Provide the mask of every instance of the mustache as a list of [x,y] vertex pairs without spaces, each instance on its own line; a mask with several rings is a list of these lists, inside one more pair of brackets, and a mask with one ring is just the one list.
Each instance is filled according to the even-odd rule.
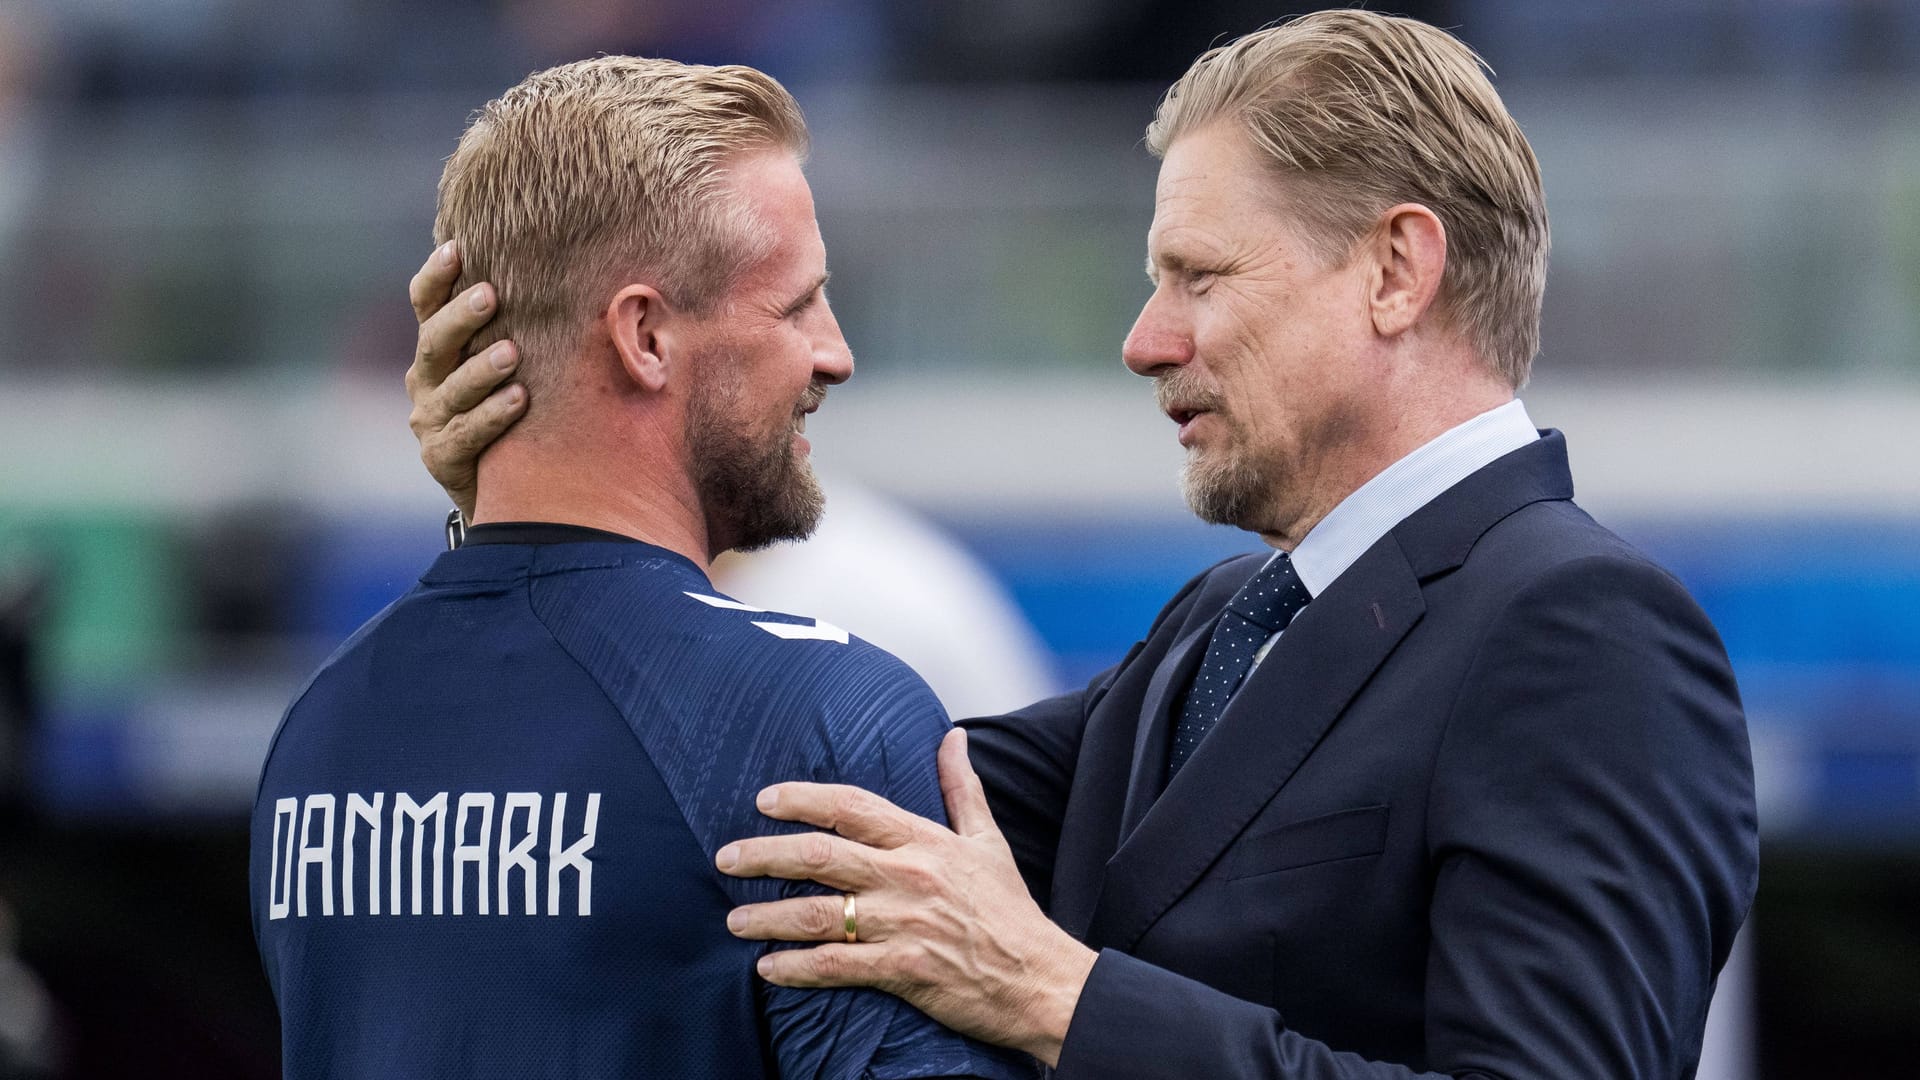
[[1223,411],[1225,403],[1223,396],[1185,368],[1178,368],[1156,378],[1154,389],[1157,403],[1163,413],[1177,408],[1193,411]]
[[816,379],[811,382],[796,407],[796,416],[800,416],[820,406],[827,395],[828,387],[826,383]]

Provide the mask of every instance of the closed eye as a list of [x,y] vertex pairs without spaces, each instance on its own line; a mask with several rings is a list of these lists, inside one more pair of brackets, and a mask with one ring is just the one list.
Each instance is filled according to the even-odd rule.
[[1149,280],[1156,288],[1160,286],[1164,277],[1177,286],[1196,294],[1205,293],[1220,273],[1217,269],[1202,267],[1173,256],[1164,256],[1158,264],[1150,258],[1145,269]]
[[823,275],[809,289],[783,312],[783,317],[792,318],[808,310],[824,299],[826,285],[831,275]]

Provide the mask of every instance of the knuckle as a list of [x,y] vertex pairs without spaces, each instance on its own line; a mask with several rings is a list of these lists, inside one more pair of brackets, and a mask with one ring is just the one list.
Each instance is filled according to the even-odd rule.
[[463,418],[471,421],[462,425],[457,442],[463,456],[469,458],[475,457],[498,437],[500,433],[482,422],[485,418],[476,418],[473,413],[463,414]]
[[922,894],[932,892],[943,878],[936,867],[922,860],[914,859],[903,863],[899,871],[900,881],[911,891]]
[[475,365],[470,362],[463,362],[452,368],[439,386],[439,392],[446,403],[454,410],[458,410],[463,403],[471,394],[471,386],[474,376],[472,369]]
[[847,973],[847,965],[843,952],[832,948],[817,948],[811,952],[811,964],[816,974],[824,979],[835,980],[842,978]]
[[497,423],[501,403],[494,397],[487,394],[485,386],[468,390],[449,388],[447,404],[449,411],[465,420],[470,431],[484,439],[486,426]]
[[915,947],[898,951],[892,967],[896,976],[910,983],[917,984],[926,984],[933,981],[933,974],[930,956],[924,948]]
[[802,929],[811,937],[824,937],[831,936],[835,930],[841,928],[842,914],[839,904],[831,898],[825,898],[809,907],[808,919]]
[[842,789],[835,793],[830,802],[830,812],[836,826],[856,820],[860,817],[863,809],[858,790]]
[[803,865],[810,870],[823,870],[833,863],[833,847],[825,836],[816,834],[807,837],[801,842],[799,854]]
[[455,414],[436,428],[430,428],[427,436],[423,436],[423,441],[432,446],[436,457],[444,457],[451,453],[457,455],[468,436],[467,418],[465,414]]
[[471,463],[488,444],[488,439],[469,428],[464,428],[449,439],[448,450],[443,459],[443,464],[447,471],[451,472],[462,462]]

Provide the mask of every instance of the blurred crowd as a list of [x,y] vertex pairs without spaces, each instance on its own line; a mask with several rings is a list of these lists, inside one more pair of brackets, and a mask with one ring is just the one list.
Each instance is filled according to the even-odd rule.
[[[428,0],[405,4],[333,0],[282,6],[246,0],[10,0],[4,7],[7,79],[18,86],[23,76],[44,91],[90,98],[490,87],[537,67],[598,52],[653,53],[699,62],[750,63],[799,84],[830,81],[1168,80],[1226,27],[1241,31],[1310,6],[1239,0],[929,0],[908,4],[874,0]],[[1414,0],[1394,5],[1395,11],[1459,29],[1508,76],[1718,75],[1751,73],[1771,76],[1911,73],[1920,57],[1920,11],[1897,0],[1629,0],[1601,5],[1532,3],[1527,0]]]
[[[543,0],[263,3],[247,0],[0,0],[0,372],[66,380],[106,372],[185,377],[393,357],[405,336],[382,276],[423,241],[431,172],[464,112],[534,68],[603,51],[758,65],[796,86],[807,104],[862,100],[914,127],[927,111],[982,108],[1003,87],[1139,86],[1114,112],[1136,128],[1155,92],[1213,40],[1310,6],[1234,0],[921,0]],[[1806,109],[1854,111],[1832,86],[1890,85],[1920,69],[1920,5],[1889,0],[1640,0],[1602,5],[1533,3],[1528,0],[1431,0],[1392,7],[1454,29],[1483,52],[1507,86],[1641,86],[1649,125],[1705,84],[1735,80],[1752,107],[1767,113],[1797,90],[1752,94],[1747,87],[1822,85]],[[1084,359],[1088,334],[1067,312],[1097,310],[1103,364],[1111,328],[1134,298],[1099,308],[1116,291],[1102,278],[1085,290],[1086,304],[1056,305],[1019,336],[1064,344],[1069,361]],[[1849,365],[1811,352],[1793,327],[1808,325],[1790,287],[1760,281],[1757,296],[1723,301],[1764,311],[1784,295],[1791,317],[1757,338],[1782,342],[1767,366]],[[1760,197],[1761,214],[1786,199],[1825,236],[1866,227],[1812,192]],[[1815,250],[1796,250],[1802,266],[1820,275],[1856,272],[1861,262]],[[1079,231],[1056,215],[1038,224],[1080,247],[1111,224],[1104,216]],[[849,311],[856,347],[896,342]],[[1832,198],[1844,206],[1879,196],[1841,178]],[[1553,311],[1548,319],[1618,320],[1615,309]],[[930,88],[972,88],[963,99],[912,103]],[[1823,152],[1800,137],[1783,146],[1786,156]],[[1555,282],[1581,304],[1577,272]],[[1865,322],[1878,334],[1893,316],[1869,310]],[[1786,244],[1817,249],[1819,238],[1788,233]],[[945,359],[936,348],[915,350],[922,363]],[[1744,257],[1709,248],[1703,262]],[[1550,194],[1568,190],[1562,176],[1549,175]],[[1897,190],[1886,197],[1896,210],[1912,197]],[[1655,297],[1669,284],[1643,275]],[[1697,341],[1672,352],[1696,357]],[[1850,122],[1873,124],[1871,107]],[[1006,122],[983,110],[979,124]]]

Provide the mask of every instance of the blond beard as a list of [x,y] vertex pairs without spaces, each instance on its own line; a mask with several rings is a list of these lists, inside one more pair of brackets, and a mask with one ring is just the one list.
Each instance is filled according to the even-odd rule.
[[703,385],[695,394],[687,417],[687,444],[694,483],[712,530],[731,538],[730,550],[754,551],[782,541],[804,539],[813,533],[824,510],[825,497],[808,459],[796,451],[792,442],[804,410],[818,404],[826,389],[819,383],[812,384],[796,409],[792,423],[761,439],[743,429],[740,419],[744,411],[739,384],[711,374],[712,382]]

